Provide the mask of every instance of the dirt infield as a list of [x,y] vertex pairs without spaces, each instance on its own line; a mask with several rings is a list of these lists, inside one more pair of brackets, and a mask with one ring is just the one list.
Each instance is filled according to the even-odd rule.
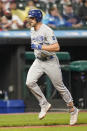
[[[39,112],[25,112],[23,113],[4,113],[0,114],[1,115],[15,115],[16,114],[20,115],[29,114],[33,114],[31,113],[36,114]],[[57,112],[50,111],[52,112],[48,112],[49,114],[53,113],[58,114],[56,113],[62,114],[68,112],[68,110],[64,111],[60,111],[60,112],[55,111]],[[80,109],[79,108],[79,112],[82,112],[87,113],[87,108],[86,110]]]
[[[43,128],[56,127],[72,127],[69,125],[50,125],[48,126],[26,126],[14,127],[0,127],[0,129],[8,129],[21,128]],[[75,125],[72,126],[74,127],[87,126],[87,124],[77,124]]]

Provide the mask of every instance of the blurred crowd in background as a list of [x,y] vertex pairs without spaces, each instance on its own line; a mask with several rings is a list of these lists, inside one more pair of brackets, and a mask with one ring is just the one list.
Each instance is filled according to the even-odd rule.
[[63,27],[67,27],[79,28],[86,27],[87,25],[87,0],[0,0],[0,31],[5,30],[10,30],[25,29],[30,28],[29,25],[27,18],[27,17],[29,10],[34,9],[41,9],[41,10],[43,14],[43,20],[42,20],[44,24],[46,24],[51,27],[51,28],[56,29]]

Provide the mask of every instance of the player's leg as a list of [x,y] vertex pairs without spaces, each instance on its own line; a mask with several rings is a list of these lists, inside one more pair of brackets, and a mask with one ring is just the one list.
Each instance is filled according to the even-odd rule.
[[51,80],[54,86],[59,92],[61,95],[63,99],[67,104],[68,108],[69,106],[70,112],[72,112],[71,115],[71,119],[70,124],[72,124],[72,125],[76,123],[78,114],[78,111],[76,107],[74,106],[72,97],[69,91],[65,86],[62,79],[62,75],[58,59],[56,58],[58,57],[54,58],[54,59],[49,61],[49,62],[46,63],[45,68],[46,69],[45,72],[49,77]]
[[26,84],[33,94],[37,99],[39,102],[40,108],[41,106],[41,111],[39,115],[39,117],[41,120],[44,116],[45,118],[46,113],[49,109],[51,106],[52,105],[48,103],[45,97],[40,88],[37,84],[38,79],[41,77],[44,72],[43,71],[43,70],[40,65],[39,61],[36,59],[30,68],[28,72],[27,77]]
[[51,80],[54,86],[59,92],[63,98],[66,103],[70,103],[72,100],[73,102],[72,97],[70,93],[66,87],[65,86],[62,80],[62,75],[59,63],[57,59],[58,58],[52,58],[54,59],[47,61],[49,62],[45,62],[45,72]]

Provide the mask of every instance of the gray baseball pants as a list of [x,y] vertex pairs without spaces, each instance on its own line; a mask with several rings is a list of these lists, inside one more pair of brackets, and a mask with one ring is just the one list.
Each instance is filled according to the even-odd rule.
[[37,84],[38,79],[45,73],[46,73],[51,80],[54,86],[58,91],[61,95],[64,101],[68,104],[73,101],[72,98],[71,94],[70,93],[66,87],[65,86],[62,80],[62,75],[60,67],[59,61],[56,55],[54,58],[46,61],[42,61],[38,59],[35,59],[35,60],[29,70],[27,76],[26,84],[31,91],[37,99],[39,101],[39,105],[41,106],[44,105],[47,101],[39,86]]

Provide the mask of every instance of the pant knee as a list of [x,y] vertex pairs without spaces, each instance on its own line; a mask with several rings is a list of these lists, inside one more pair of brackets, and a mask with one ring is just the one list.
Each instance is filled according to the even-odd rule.
[[34,81],[26,81],[26,83],[27,87],[31,89],[32,88],[34,87],[35,83]]

